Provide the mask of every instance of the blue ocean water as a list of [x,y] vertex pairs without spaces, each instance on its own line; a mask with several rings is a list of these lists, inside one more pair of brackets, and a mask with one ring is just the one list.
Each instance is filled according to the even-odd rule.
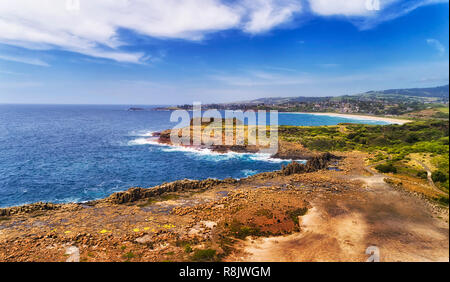
[[[81,202],[106,197],[115,191],[122,191],[134,186],[147,187],[185,178],[194,179],[205,179],[210,177],[222,179],[227,177],[240,178],[262,172],[280,169],[283,162],[269,159],[265,156],[252,154],[211,154],[207,152],[198,152],[153,144],[147,139],[151,132],[172,128],[176,124],[170,122],[170,111],[127,111],[130,105],[0,105],[0,207],[20,205],[39,201],[60,203],[65,202]],[[347,118],[279,113],[279,125],[331,125],[343,122],[350,122]],[[368,121],[352,120],[359,123]],[[368,122],[378,124],[383,122]]]

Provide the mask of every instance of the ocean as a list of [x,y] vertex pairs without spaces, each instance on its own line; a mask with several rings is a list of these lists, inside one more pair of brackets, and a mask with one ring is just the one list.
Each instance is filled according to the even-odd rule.
[[[285,161],[271,159],[261,154],[241,154],[233,153],[223,154],[157,145],[147,139],[153,132],[171,128],[177,123],[170,123],[170,111],[127,111],[132,105],[12,105],[2,104],[0,108],[0,207],[16,206],[40,201],[58,203],[88,201],[106,197],[115,192],[126,190],[131,187],[149,187],[180,179],[233,178],[241,178],[262,172],[278,170]],[[279,113],[279,125],[333,125],[343,122],[386,124],[385,122],[361,120],[336,117],[299,114]],[[152,106],[136,106],[148,108]]]

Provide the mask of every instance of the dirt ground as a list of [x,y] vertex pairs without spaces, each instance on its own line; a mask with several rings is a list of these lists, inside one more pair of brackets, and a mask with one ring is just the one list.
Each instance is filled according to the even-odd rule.
[[360,181],[359,190],[345,193],[336,193],[331,198],[319,193],[311,201],[311,208],[300,223],[302,227],[300,232],[285,236],[277,236],[248,240],[241,243],[244,255],[236,257],[229,257],[230,261],[365,261],[369,256],[365,254],[366,249],[372,245],[379,249],[380,261],[449,261],[449,253],[448,213],[444,220],[441,214],[437,214],[426,202],[405,192],[394,189],[383,180],[385,176],[374,172],[369,174],[360,169],[364,167],[361,158],[348,156],[352,167],[345,175],[337,173],[332,177],[336,179],[343,178],[352,181]]
[[366,249],[371,246],[378,247],[381,261],[449,261],[448,208],[438,208],[421,198],[398,187],[391,186],[384,181],[385,176],[371,171],[365,164],[363,153],[347,153],[338,165],[339,170],[329,170],[284,176],[273,173],[260,174],[234,183],[222,183],[206,190],[167,194],[155,199],[126,204],[67,205],[58,210],[23,214],[0,218],[0,261],[231,261],[367,261]]

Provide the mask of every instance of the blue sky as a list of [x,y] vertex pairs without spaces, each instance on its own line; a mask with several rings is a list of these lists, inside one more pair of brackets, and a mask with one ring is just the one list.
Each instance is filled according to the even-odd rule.
[[201,101],[205,103],[237,101],[263,97],[290,96],[321,96],[351,94],[372,90],[395,88],[426,87],[447,84],[449,79],[449,12],[448,1],[440,0],[247,0],[240,1],[212,0],[88,0],[60,0],[1,0],[0,5],[0,103],[161,104],[177,104]]

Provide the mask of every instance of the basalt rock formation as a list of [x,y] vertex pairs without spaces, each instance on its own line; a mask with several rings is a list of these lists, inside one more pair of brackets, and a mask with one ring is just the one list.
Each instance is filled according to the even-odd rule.
[[177,192],[193,190],[206,189],[217,185],[223,183],[234,183],[237,181],[233,179],[218,180],[216,179],[207,179],[202,181],[194,180],[181,180],[169,183],[164,184],[150,188],[145,188],[135,187],[123,192],[118,192],[113,194],[107,198],[99,201],[117,204],[121,204],[133,202],[140,200],[159,196],[164,193],[171,192]]
[[300,173],[305,173],[312,172],[327,168],[330,162],[339,158],[327,152],[319,156],[315,156],[308,160],[306,164],[301,164],[294,161],[287,165],[282,167],[280,174],[284,175],[288,175]]
[[0,209],[0,216],[10,216],[20,214],[25,214],[42,211],[56,210],[61,208],[61,207],[65,206],[67,207],[68,205],[59,204],[47,203],[39,202],[37,203],[24,205],[22,206],[6,208]]

